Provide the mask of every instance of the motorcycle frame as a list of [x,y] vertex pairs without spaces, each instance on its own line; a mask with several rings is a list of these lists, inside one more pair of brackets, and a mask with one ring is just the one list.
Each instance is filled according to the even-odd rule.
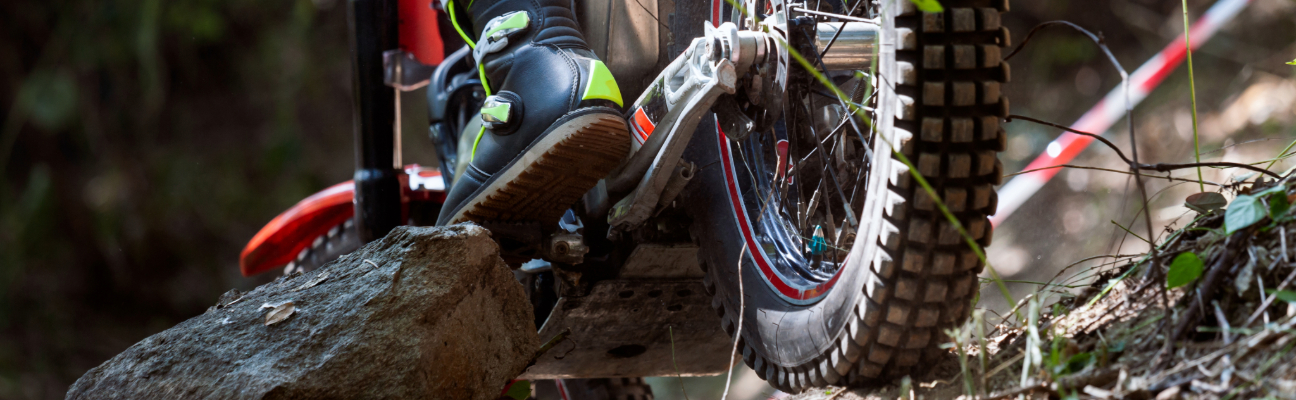
[[349,0],[347,4],[349,35],[352,61],[353,109],[354,132],[356,149],[355,192],[354,201],[356,222],[361,239],[367,242],[383,236],[402,223],[400,179],[401,167],[397,110],[398,89],[388,87],[384,80],[385,71],[383,52],[400,48],[399,37],[398,0]]

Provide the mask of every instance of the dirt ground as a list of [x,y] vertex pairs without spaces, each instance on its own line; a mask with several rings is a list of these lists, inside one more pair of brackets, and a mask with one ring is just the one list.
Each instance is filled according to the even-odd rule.
[[[1194,215],[1194,223],[1180,229],[1166,229],[1154,255],[1150,253],[1111,257],[1121,261],[1117,266],[1093,268],[1098,278],[1077,290],[1054,284],[1017,301],[1018,307],[1001,315],[983,312],[958,331],[951,332],[955,354],[927,375],[888,387],[854,390],[826,389],[791,397],[795,399],[948,399],[1060,398],[1065,399],[1296,399],[1296,291],[1292,291],[1296,269],[1296,221],[1287,199],[1296,199],[1290,176],[1276,183],[1238,184],[1220,190],[1236,197],[1228,207],[1237,209]],[[1263,198],[1267,212],[1243,226],[1247,200]],[[1181,282],[1185,285],[1166,290],[1167,285]]]

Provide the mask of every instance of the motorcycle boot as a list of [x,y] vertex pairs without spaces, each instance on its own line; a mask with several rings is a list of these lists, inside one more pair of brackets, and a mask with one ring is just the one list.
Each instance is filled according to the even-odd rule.
[[618,109],[623,106],[620,90],[607,67],[593,54],[581,33],[569,0],[470,0],[466,5],[450,0],[444,4],[457,30],[472,47],[488,95],[480,113],[483,126],[474,139],[469,164],[453,184],[438,219],[438,226],[469,221],[503,223],[538,223],[546,229],[552,229],[567,209],[623,160],[631,149],[626,122]]

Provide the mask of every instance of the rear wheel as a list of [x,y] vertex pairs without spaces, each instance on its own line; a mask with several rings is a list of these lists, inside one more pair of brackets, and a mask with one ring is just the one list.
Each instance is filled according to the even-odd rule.
[[[996,155],[1004,147],[1004,132],[998,125],[1009,107],[999,88],[1008,78],[1008,67],[1001,59],[1001,47],[1008,46],[1008,33],[1000,25],[1000,14],[1007,11],[1007,0],[943,0],[944,13],[920,13],[909,0],[822,1],[812,14],[776,0],[746,2],[766,21],[788,20],[779,33],[812,64],[818,62],[817,26],[838,19],[823,14],[877,19],[880,42],[874,68],[822,72],[835,86],[868,112],[852,121],[848,107],[795,61],[788,61],[780,119],[741,138],[728,138],[714,122],[696,135],[691,158],[704,167],[690,191],[698,203],[710,205],[694,213],[701,260],[707,267],[707,287],[725,330],[738,338],[743,361],[775,387],[790,392],[831,384],[865,384],[919,371],[923,362],[939,355],[944,330],[967,319],[982,264],[892,150],[893,144],[908,158],[981,247],[990,244],[991,228],[987,219],[997,205],[994,190],[1003,172]],[[859,51],[859,47],[828,47],[824,66],[835,51]],[[752,110],[752,101],[740,100],[740,109]]]

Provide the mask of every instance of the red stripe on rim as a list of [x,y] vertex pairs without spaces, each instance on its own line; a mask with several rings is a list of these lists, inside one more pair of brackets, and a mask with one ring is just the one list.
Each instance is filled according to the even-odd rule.
[[711,22],[713,26],[718,28],[721,23],[721,16],[722,2],[725,0],[713,0],[712,5]]
[[565,382],[562,378],[555,380],[555,384],[559,393],[561,400],[569,400],[570,398]]
[[717,135],[720,151],[723,159],[721,163],[725,174],[725,185],[737,224],[743,235],[745,244],[759,268],[764,281],[772,287],[780,296],[798,303],[806,303],[822,297],[838,280],[847,263],[843,260],[841,268],[826,282],[812,286],[799,285],[794,286],[773,269],[765,253],[764,248],[758,245],[753,235],[752,228],[737,185],[737,180],[732,153],[727,140],[717,121],[716,126]]

